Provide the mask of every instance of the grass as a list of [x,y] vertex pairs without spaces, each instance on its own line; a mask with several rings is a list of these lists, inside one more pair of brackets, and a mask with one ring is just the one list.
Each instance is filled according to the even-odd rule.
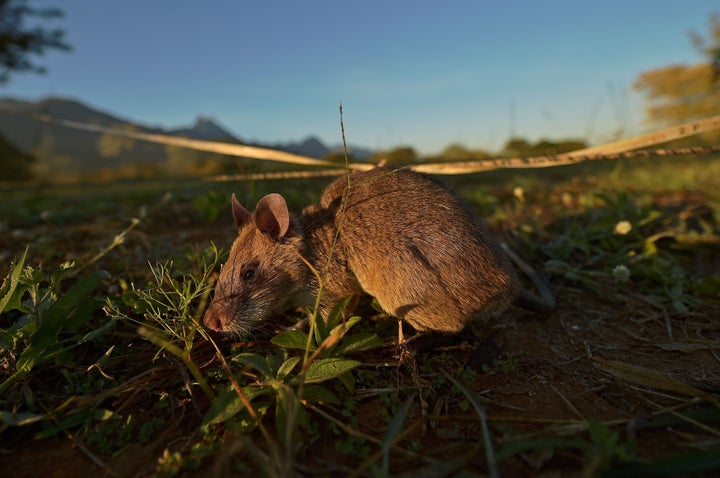
[[49,472],[37,455],[54,456],[53,470],[104,472],[115,476],[246,475],[390,476],[399,474],[512,476],[545,473],[574,476],[648,476],[709,475],[720,468],[719,344],[720,274],[718,225],[720,158],[688,157],[589,163],[548,170],[501,171],[447,179],[525,259],[547,275],[558,296],[558,310],[544,320],[515,309],[450,341],[414,353],[399,364],[393,344],[398,325],[365,301],[346,322],[340,318],[341,303],[327,323],[312,320],[310,331],[280,330],[306,315],[293,309],[250,337],[226,339],[212,336],[200,325],[217,273],[234,232],[227,199],[233,190],[250,203],[267,192],[283,191],[296,210],[316,200],[327,180],[246,184],[215,184],[198,181],[121,183],[99,186],[4,190],[0,209],[0,256],[5,259],[0,301],[0,471],[19,470],[29,476]]

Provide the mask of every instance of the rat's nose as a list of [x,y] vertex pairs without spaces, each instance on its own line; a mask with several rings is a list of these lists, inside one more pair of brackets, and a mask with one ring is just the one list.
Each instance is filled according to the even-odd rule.
[[203,321],[205,325],[212,330],[217,331],[223,331],[222,322],[220,314],[217,312],[217,308],[212,306],[215,304],[211,304],[211,305],[206,312]]

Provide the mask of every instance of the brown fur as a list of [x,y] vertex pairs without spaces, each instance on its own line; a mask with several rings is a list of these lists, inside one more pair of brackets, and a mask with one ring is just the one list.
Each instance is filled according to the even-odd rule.
[[385,311],[408,322],[416,329],[450,333],[460,331],[471,321],[497,314],[509,306],[520,294],[517,277],[508,258],[489,234],[484,224],[453,194],[429,176],[409,171],[379,168],[349,175],[338,179],[325,190],[318,205],[309,206],[298,216],[290,215],[281,196],[276,194],[264,197],[252,215],[233,198],[233,211],[239,230],[228,260],[221,271],[214,298],[204,318],[205,324],[213,330],[228,332],[244,332],[293,303],[313,304],[320,288],[318,281],[300,256],[305,257],[319,273],[322,281],[321,313],[325,314],[339,299],[364,293],[374,296]]

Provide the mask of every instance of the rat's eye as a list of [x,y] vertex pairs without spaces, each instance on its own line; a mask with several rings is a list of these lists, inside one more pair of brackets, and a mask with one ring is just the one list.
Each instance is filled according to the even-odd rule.
[[253,262],[243,264],[241,270],[241,277],[243,281],[249,281],[255,277],[256,271],[258,266],[257,262],[253,261]]

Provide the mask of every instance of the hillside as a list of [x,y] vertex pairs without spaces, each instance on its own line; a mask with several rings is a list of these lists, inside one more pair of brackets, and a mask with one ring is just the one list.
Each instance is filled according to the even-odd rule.
[[[22,152],[35,158],[32,168],[36,178],[42,180],[67,180],[81,178],[105,179],[123,177],[149,177],[161,175],[177,176],[234,172],[249,167],[256,168],[256,164],[252,161],[151,143],[94,132],[78,130],[39,120],[40,116],[133,131],[179,136],[210,141],[218,141],[274,148],[321,159],[333,150],[313,136],[299,142],[268,145],[244,141],[208,116],[198,116],[194,124],[168,130],[146,126],[88,106],[76,100],[52,97],[36,101],[27,101],[8,97],[0,99],[0,136]],[[356,157],[363,159],[370,155],[371,151],[355,148]],[[263,168],[280,167],[269,163]]]

